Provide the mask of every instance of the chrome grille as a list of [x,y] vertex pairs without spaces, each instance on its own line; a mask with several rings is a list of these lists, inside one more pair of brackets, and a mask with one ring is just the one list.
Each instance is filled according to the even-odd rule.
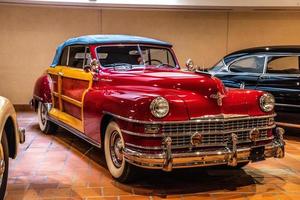
[[191,146],[190,141],[193,134],[197,132],[203,134],[202,145],[200,146],[226,146],[230,140],[231,133],[237,134],[238,138],[238,143],[244,143],[251,142],[249,135],[251,130],[255,128],[261,129],[260,132],[260,136],[259,140],[264,140],[268,139],[267,133],[267,129],[274,124],[274,117],[269,117],[267,118],[248,118],[244,119],[216,120],[207,120],[204,122],[194,122],[188,123],[170,124],[166,124],[162,125],[162,133],[166,136],[170,136],[172,139],[172,148],[185,148]]

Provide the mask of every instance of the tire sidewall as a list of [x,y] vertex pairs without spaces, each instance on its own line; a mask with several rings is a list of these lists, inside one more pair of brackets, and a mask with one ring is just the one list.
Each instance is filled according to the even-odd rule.
[[3,148],[4,157],[5,165],[5,170],[3,176],[3,177],[0,189],[0,199],[4,199],[4,198],[6,191],[8,175],[9,162],[8,151],[8,145],[5,131],[3,131],[2,135],[1,144]]
[[120,136],[124,146],[124,140],[122,136],[121,131],[117,123],[113,121],[111,121],[108,125],[106,129],[104,141],[104,150],[107,166],[111,174],[114,178],[118,179],[124,175],[126,167],[126,162],[124,158],[120,168],[117,168],[114,164],[111,157],[110,146],[110,139],[113,132],[117,130],[120,135]]
[[47,129],[47,126],[48,122],[46,118],[44,124],[42,121],[42,115],[41,117],[42,113],[42,108],[44,107],[45,110],[44,104],[41,102],[39,102],[38,107],[38,122],[40,130],[43,132]]

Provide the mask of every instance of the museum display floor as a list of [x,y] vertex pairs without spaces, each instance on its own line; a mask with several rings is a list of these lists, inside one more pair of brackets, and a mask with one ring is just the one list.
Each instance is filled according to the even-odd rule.
[[18,120],[20,127],[26,128],[26,140],[25,144],[20,145],[19,154],[16,160],[10,159],[9,175],[6,199],[12,200],[25,199],[31,200],[40,199],[79,199],[94,200],[98,199],[117,200],[158,199],[162,198],[187,200],[188,199],[207,199],[212,200],[239,199],[248,200],[252,199],[277,200],[300,199],[300,136],[286,136],[286,157],[282,159],[269,159],[262,162],[250,164],[242,170],[232,170],[217,168],[176,170],[170,173],[159,171],[147,171],[141,174],[135,182],[125,185],[114,181],[106,168],[102,151],[92,146],[63,129],[59,129],[55,135],[44,135],[38,128],[36,113],[32,112],[18,112]]

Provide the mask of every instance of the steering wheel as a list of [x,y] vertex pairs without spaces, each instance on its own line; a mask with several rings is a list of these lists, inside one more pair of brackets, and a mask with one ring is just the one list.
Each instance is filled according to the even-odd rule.
[[151,63],[154,61],[154,62],[158,62],[159,64],[163,64],[163,62],[157,59],[150,59],[152,60],[145,61],[145,64],[152,62]]

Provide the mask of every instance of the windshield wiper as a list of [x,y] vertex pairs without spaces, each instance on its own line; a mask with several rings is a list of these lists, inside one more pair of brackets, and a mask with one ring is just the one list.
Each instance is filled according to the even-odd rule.
[[171,68],[175,68],[175,67],[166,63],[163,63],[158,65],[155,67],[159,68],[163,66],[165,66]]

